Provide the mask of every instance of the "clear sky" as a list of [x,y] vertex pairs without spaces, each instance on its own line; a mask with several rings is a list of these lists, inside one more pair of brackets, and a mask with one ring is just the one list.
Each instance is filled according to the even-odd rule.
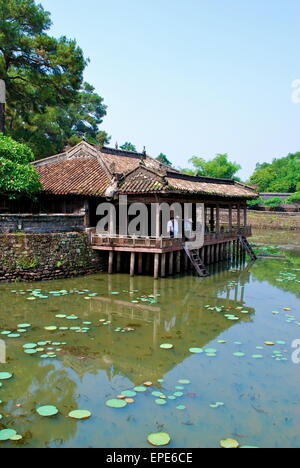
[[244,167],[240,174],[244,180],[251,174],[257,162],[268,161],[300,150],[300,105],[292,102],[292,82],[300,77],[300,0],[63,0],[41,0],[42,5],[52,13],[53,26],[51,33],[56,36],[63,35],[75,38],[91,61],[85,73],[85,79],[95,86],[98,93],[104,97],[109,110],[102,127],[112,136],[111,145],[132,141],[140,151],[145,145],[149,155],[156,156],[163,151],[176,166],[186,167],[188,159],[194,155],[210,158],[216,154],[226,152]]

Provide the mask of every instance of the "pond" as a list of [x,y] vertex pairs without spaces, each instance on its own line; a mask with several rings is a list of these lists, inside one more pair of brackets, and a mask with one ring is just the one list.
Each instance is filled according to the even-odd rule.
[[[0,321],[0,338],[6,346],[6,363],[0,364],[0,415],[0,430],[11,429],[23,437],[19,440],[0,442],[0,448],[75,447],[135,448],[150,447],[147,438],[150,433],[165,432],[171,436],[170,448],[218,447],[221,439],[234,438],[241,446],[260,447],[300,447],[299,365],[292,362],[292,342],[300,337],[300,260],[298,252],[290,250],[281,258],[261,258],[254,264],[232,268],[228,272],[219,265],[208,279],[188,276],[155,281],[151,278],[100,274],[87,277],[46,283],[0,285],[1,308]],[[45,405],[55,406],[59,414],[43,418],[36,410]],[[92,414],[85,420],[74,420],[68,414],[76,409],[87,410]],[[3,380],[4,373],[12,374],[11,378]],[[117,402],[121,408],[106,406]]]

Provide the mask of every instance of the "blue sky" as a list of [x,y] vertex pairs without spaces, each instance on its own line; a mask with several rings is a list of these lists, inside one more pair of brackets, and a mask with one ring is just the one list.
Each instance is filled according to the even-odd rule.
[[148,154],[156,156],[163,151],[178,167],[186,167],[188,159],[194,155],[209,159],[217,153],[226,152],[243,167],[240,175],[244,180],[251,174],[257,162],[267,161],[300,150],[300,105],[292,102],[292,82],[300,77],[300,0],[75,0],[41,0],[42,5],[52,13],[53,26],[51,32],[55,36],[64,35],[75,38],[91,61],[84,76],[105,99],[109,111],[102,126],[112,137],[111,144],[131,141],[140,149],[146,146]]

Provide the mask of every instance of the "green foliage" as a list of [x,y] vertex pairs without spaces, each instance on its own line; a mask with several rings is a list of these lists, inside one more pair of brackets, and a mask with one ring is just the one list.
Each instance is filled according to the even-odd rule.
[[105,131],[99,131],[99,126],[102,122],[103,116],[106,115],[106,107],[103,103],[103,98],[96,94],[94,88],[85,82],[78,93],[78,98],[76,102],[63,107],[47,107],[44,113],[30,113],[26,124],[18,114],[14,114],[10,131],[14,138],[26,142],[32,149],[39,159],[56,153],[62,152],[66,145],[74,146],[84,138],[90,143],[102,146],[110,141]]
[[18,143],[9,137],[6,137],[2,134],[0,134],[0,193],[5,194],[10,198],[15,198],[23,194],[30,196],[39,191],[41,186],[40,184],[38,175],[35,168],[29,163],[34,160],[34,156],[31,150],[23,144]]
[[264,204],[264,200],[260,198],[259,198],[255,200],[248,200],[247,203],[248,208],[254,208]]
[[216,157],[209,161],[203,159],[195,156],[191,158],[189,162],[193,165],[194,169],[184,169],[183,172],[191,175],[202,176],[206,176],[210,177],[232,179],[239,180],[235,175],[241,168],[241,166],[235,162],[229,161],[229,157],[227,153],[223,154],[217,154]]
[[264,200],[264,202],[263,202],[265,206],[273,207],[277,207],[283,204],[283,202],[281,198],[277,197],[273,197],[268,200]]
[[295,193],[291,195],[290,195],[286,201],[287,204],[299,204],[300,202],[300,191]]
[[157,159],[158,160],[163,164],[171,167],[172,165],[172,164],[169,160],[165,154],[161,153],[157,156],[156,160]]
[[294,192],[300,189],[300,151],[282,158],[274,159],[272,163],[257,164],[254,174],[250,178],[250,183],[257,185],[260,192]]
[[0,77],[6,82],[7,96],[7,103],[6,128],[7,134],[29,145],[33,150],[37,157],[43,157],[61,151],[67,143],[77,142],[84,137],[89,141],[101,144],[107,141],[107,135],[97,129],[107,111],[103,103],[103,99],[97,94],[92,86],[83,82],[83,72],[87,62],[81,49],[74,40],[70,40],[65,37],[54,38],[46,34],[51,25],[50,13],[33,0],[0,0]]
[[120,145],[120,149],[126,151],[137,152],[137,150],[135,146],[134,144],[133,146],[133,144],[129,142],[125,142],[121,147]]

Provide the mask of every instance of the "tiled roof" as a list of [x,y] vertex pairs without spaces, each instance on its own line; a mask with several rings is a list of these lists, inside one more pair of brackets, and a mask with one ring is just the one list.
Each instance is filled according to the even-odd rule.
[[37,161],[34,164],[40,176],[44,192],[60,195],[68,195],[103,196],[110,185],[118,179],[117,191],[124,194],[128,193],[178,193],[210,195],[223,197],[253,199],[258,197],[257,193],[251,187],[229,180],[189,176],[162,164],[157,160],[142,153],[136,153],[107,148],[99,148],[83,141],[74,147],[61,154]]
[[110,179],[97,159],[75,159],[73,160],[57,161],[47,165],[43,165],[37,168],[42,184],[44,192],[60,195],[68,195],[66,194],[80,195],[101,196],[110,184]]

